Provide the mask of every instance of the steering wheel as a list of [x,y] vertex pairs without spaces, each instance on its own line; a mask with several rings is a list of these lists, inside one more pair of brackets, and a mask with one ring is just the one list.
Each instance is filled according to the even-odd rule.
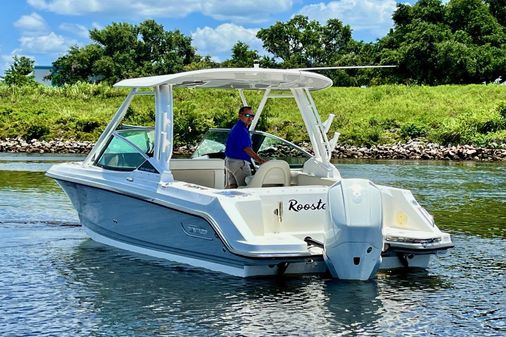
[[259,165],[257,165],[253,158],[250,158],[250,167],[253,175],[254,174],[255,174],[259,167]]

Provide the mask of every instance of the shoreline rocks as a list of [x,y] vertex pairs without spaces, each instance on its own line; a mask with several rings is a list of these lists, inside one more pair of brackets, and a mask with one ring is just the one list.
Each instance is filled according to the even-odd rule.
[[85,141],[67,141],[61,140],[41,141],[34,139],[27,141],[19,137],[17,138],[8,138],[4,140],[0,140],[0,152],[27,153],[55,153],[78,154],[84,154],[89,152],[92,148],[94,144],[93,142]]
[[[506,161],[506,144],[496,144],[488,148],[477,147],[472,145],[461,145],[447,146],[415,140],[405,143],[374,145],[370,147],[347,145],[338,145],[333,153],[333,158],[340,159],[348,158],[351,159],[385,159],[408,160],[441,160],[464,161]],[[17,138],[8,138],[4,140],[0,140],[0,152],[29,153],[51,153],[84,154],[88,153],[92,148],[95,143],[87,141],[67,141],[61,140],[41,141],[34,139],[30,141],[26,141],[19,137]],[[182,146],[173,150],[175,155],[188,155],[192,153],[195,148],[191,146]],[[310,146],[307,142],[300,146],[310,151]]]
[[456,145],[444,146],[439,144],[416,141],[411,141],[407,143],[403,143],[383,145],[374,145],[370,147],[344,146],[337,146],[333,153],[333,158],[379,159],[416,160],[442,160],[465,161],[506,161],[506,147],[504,144],[498,145],[488,148],[477,147],[473,145]]

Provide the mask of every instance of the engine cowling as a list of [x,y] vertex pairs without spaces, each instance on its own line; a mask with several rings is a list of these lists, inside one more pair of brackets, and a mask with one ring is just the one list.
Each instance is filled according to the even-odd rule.
[[367,280],[374,277],[381,263],[381,253],[383,245],[382,225],[383,225],[381,192],[371,181],[362,179],[342,179],[329,188],[327,198],[328,204],[328,220],[325,227],[324,240],[324,259],[333,277],[348,280]]

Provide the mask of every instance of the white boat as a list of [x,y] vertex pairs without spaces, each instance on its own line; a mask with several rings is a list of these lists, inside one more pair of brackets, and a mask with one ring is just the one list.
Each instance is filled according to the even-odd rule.
[[[122,80],[114,86],[133,88],[89,154],[83,162],[56,164],[46,174],[55,179],[68,195],[78,213],[82,225],[92,240],[130,251],[242,277],[288,274],[328,273],[340,279],[365,280],[373,278],[378,269],[407,268],[427,268],[432,257],[453,247],[450,235],[439,230],[430,214],[418,204],[409,190],[377,185],[367,179],[344,179],[331,161],[332,152],[337,142],[338,134],[327,136],[334,115],[322,122],[310,91],[325,89],[333,84],[327,77],[307,71],[251,68],[201,70],[168,75]],[[174,88],[199,89],[238,89],[243,105],[247,105],[245,91],[254,90],[264,92],[250,127],[256,150],[272,160],[259,166],[245,188],[225,189],[225,167],[222,153],[227,132],[223,129],[210,130],[192,158],[182,159],[173,158]],[[308,134],[313,155],[289,142],[254,129],[269,99],[295,99]],[[154,95],[155,127],[122,126],[122,121],[132,100],[139,95]]]

